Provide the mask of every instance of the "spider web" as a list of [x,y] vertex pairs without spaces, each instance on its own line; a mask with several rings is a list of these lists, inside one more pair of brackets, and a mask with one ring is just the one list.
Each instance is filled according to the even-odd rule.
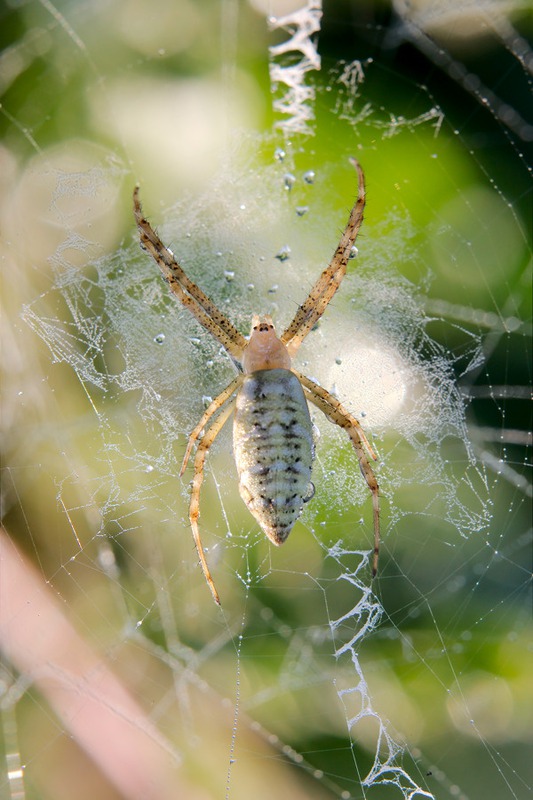
[[[447,73],[461,73],[453,44],[440,52],[426,19],[404,16],[350,27],[358,38],[357,59],[323,56],[320,74],[310,77],[321,9],[315,2],[271,30],[295,36],[305,56],[299,70],[293,52],[258,37],[275,79],[273,133],[230,133],[237,123],[248,127],[260,93],[238,62],[237,5],[225,3],[223,19],[224,78],[172,82],[172,70],[157,72],[160,60],[177,65],[192,46],[209,51],[214,22],[190,3],[180,6],[179,28],[146,17],[120,2],[107,10],[116,50],[105,58],[95,35],[103,30],[96,9],[28,3],[19,17],[25,32],[1,57],[5,85],[14,89],[2,106],[8,123],[3,157],[9,202],[4,205],[6,296],[13,327],[4,328],[4,367],[13,391],[6,394],[3,494],[5,525],[20,555],[3,548],[3,733],[7,767],[1,786],[11,797],[158,797],[263,797],[478,797],[498,787],[498,797],[525,798],[532,783],[527,755],[531,624],[526,609],[530,585],[526,415],[529,339],[526,147],[528,124],[503,110],[502,87],[455,79],[472,89],[468,120],[414,77],[402,78],[385,54],[410,39],[436,63],[445,52]],[[212,452],[201,500],[202,536],[224,609],[215,609],[196,563],[187,520],[188,484],[176,478],[187,436],[207,404],[235,373],[220,348],[173,299],[132,233],[131,189],[139,179],[145,210],[186,270],[245,333],[253,312],[270,313],[283,329],[334,250],[355,194],[355,178],[347,157],[356,154],[369,182],[365,222],[343,287],[301,349],[297,367],[333,392],[358,416],[377,450],[383,527],[380,575],[370,584],[371,502],[348,441],[317,413],[316,493],[286,545],[275,552],[256,528],[237,495],[229,431],[222,432]],[[77,109],[58,103],[59,142],[38,116],[49,100],[44,81],[55,75],[68,88],[86,84],[91,135],[78,138]],[[505,28],[508,51],[521,66],[520,76],[530,89],[526,41]],[[55,631],[58,609],[74,628],[36,647],[40,630]],[[38,567],[37,584],[16,579],[24,550]],[[114,740],[123,741],[135,759],[122,771]],[[336,17],[324,15],[323,52],[335,31]],[[21,611],[39,598],[35,633]],[[475,139],[472,130],[483,113],[496,122]],[[57,698],[68,684],[80,705]],[[241,10],[250,25],[264,26],[264,18]],[[63,656],[66,641],[83,670]],[[490,161],[495,151],[506,158],[506,169]],[[24,91],[25,76],[40,88]]]

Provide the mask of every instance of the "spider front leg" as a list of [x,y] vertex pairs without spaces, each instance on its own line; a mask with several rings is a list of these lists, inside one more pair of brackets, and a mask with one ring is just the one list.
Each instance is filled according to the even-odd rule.
[[240,363],[246,343],[245,337],[240,333],[207,295],[187,276],[170,249],[166,247],[148,221],[144,216],[139,196],[139,186],[135,186],[133,197],[133,208],[141,245],[152,257],[159,267],[172,292],[179,300],[195,317],[202,326],[220,342],[235,362]]
[[364,174],[359,162],[351,157],[350,161],[356,170],[358,178],[358,194],[345,229],[329,265],[322,272],[304,302],[299,308],[290,324],[281,336],[281,341],[287,346],[290,356],[294,356],[303,341],[321,317],[340,285],[346,273],[347,264],[352,252],[363,218],[365,203],[365,187]]
[[373,512],[374,542],[372,573],[373,578],[377,573],[380,544],[379,492],[378,482],[368,459],[367,454],[376,461],[377,457],[369,443],[357,419],[348,412],[337,399],[321,386],[300,373],[295,373],[303,386],[307,399],[320,409],[329,419],[346,431],[351,440],[356,452],[362,474],[372,494]]
[[220,606],[220,599],[210,572],[201,540],[198,522],[200,512],[199,505],[200,490],[203,480],[205,459],[210,448],[223,426],[233,411],[235,404],[235,400],[225,408],[208,429],[200,441],[195,455],[194,470],[189,509],[189,518],[195,544],[203,572],[215,602]]

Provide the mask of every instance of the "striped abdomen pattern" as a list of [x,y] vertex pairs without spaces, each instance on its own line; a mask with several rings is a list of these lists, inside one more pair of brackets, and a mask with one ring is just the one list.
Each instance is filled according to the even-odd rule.
[[314,450],[312,425],[306,400],[299,380],[290,370],[282,369],[257,370],[246,376],[237,396],[233,430],[234,452],[239,478],[239,489],[241,496],[262,529],[273,543],[278,545],[284,542],[301,512],[303,503],[312,496],[311,471]]

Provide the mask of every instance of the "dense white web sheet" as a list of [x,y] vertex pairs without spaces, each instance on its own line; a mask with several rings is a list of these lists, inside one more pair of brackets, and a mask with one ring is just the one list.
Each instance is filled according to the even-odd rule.
[[[48,346],[44,383],[61,399],[48,429],[28,424],[4,471],[5,502],[19,518],[43,572],[80,632],[108,661],[147,715],[132,726],[169,751],[173,765],[184,762],[193,785],[207,763],[212,796],[262,796],[251,772],[264,768],[269,791],[283,797],[476,797],[451,736],[506,797],[521,798],[528,790],[527,762],[520,757],[529,735],[521,701],[525,697],[528,571],[523,552],[529,541],[524,450],[511,412],[531,374],[515,387],[515,359],[525,362],[528,331],[519,295],[527,252],[527,235],[511,190],[501,190],[425,88],[411,82],[411,104],[379,104],[373,91],[388,77],[381,64],[372,59],[337,63],[317,86],[314,139],[297,146],[283,138],[242,135],[202,191],[174,190],[175,204],[163,212],[148,189],[144,208],[185,268],[244,332],[254,311],[271,313],[282,328],[333,251],[356,189],[347,158],[355,149],[369,180],[368,211],[357,254],[339,294],[304,347],[298,367],[337,394],[361,420],[378,450],[384,533],[380,578],[370,587],[367,553],[371,543],[370,502],[354,456],[340,433],[316,416],[319,437],[313,478],[318,490],[286,547],[275,552],[263,541],[237,496],[227,431],[213,451],[201,506],[203,538],[224,600],[223,616],[213,609],[192,549],[187,520],[188,486],[176,477],[186,437],[209,401],[233,376],[232,367],[218,347],[174,301],[127,224],[124,242],[107,255],[105,223],[98,240],[84,223],[115,207],[116,187],[124,182],[119,208],[129,219],[132,177],[123,157],[109,148],[76,145],[76,154],[37,153],[25,180],[37,175],[48,190],[46,213],[60,232],[51,249],[52,278],[41,279],[42,259],[13,238],[9,254],[23,261],[29,250],[31,279],[17,336],[28,338],[28,325]],[[33,683],[27,702],[41,692],[59,719],[58,736],[74,730],[42,686],[28,647],[28,667],[6,670],[3,723],[10,768],[9,792],[38,797],[48,748],[25,740],[24,692]],[[42,469],[45,490],[56,499],[59,538],[49,536],[56,520],[46,516],[45,539],[28,496]],[[353,132],[331,158],[313,150],[334,119],[333,143],[344,130]],[[503,346],[510,378],[496,386],[492,355]],[[467,409],[484,391],[493,408],[480,425]],[[72,51],[89,48],[58,11]],[[501,239],[508,243],[505,271],[494,252]],[[121,700],[110,701],[111,717],[122,716]],[[55,386],[57,370],[66,369],[69,382]],[[472,183],[458,183],[456,172],[471,171]],[[506,665],[519,660],[523,670],[514,675]],[[442,189],[443,200],[435,206],[434,184]],[[28,199],[21,180],[15,200]]]

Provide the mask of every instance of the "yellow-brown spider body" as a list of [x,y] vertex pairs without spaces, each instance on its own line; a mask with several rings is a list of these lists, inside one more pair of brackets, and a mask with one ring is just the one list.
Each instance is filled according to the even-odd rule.
[[205,459],[210,447],[234,410],[234,449],[241,496],[263,530],[274,544],[283,544],[301,512],[303,503],[310,499],[314,491],[310,478],[314,451],[312,429],[307,402],[313,403],[332,421],[346,431],[355,449],[362,473],[372,494],[374,538],[373,575],[377,570],[380,537],[378,484],[367,457],[377,458],[358,421],[326,390],[293,368],[290,362],[302,342],[319,320],[341,283],[362,221],[365,202],[364,176],[360,165],[352,158],[358,177],[358,194],[346,227],[329,265],[325,268],[284,332],[278,337],[269,316],[254,316],[250,338],[244,337],[210,299],[187,275],[143,215],[137,186],[134,192],[134,213],[142,246],[156,261],[172,291],[203,327],[219,341],[241,371],[211,403],[190,435],[180,473],[183,474],[193,449],[196,444],[189,514],[190,523],[203,572],[215,601],[220,602],[207,562],[198,526],[200,489],[203,481]]

